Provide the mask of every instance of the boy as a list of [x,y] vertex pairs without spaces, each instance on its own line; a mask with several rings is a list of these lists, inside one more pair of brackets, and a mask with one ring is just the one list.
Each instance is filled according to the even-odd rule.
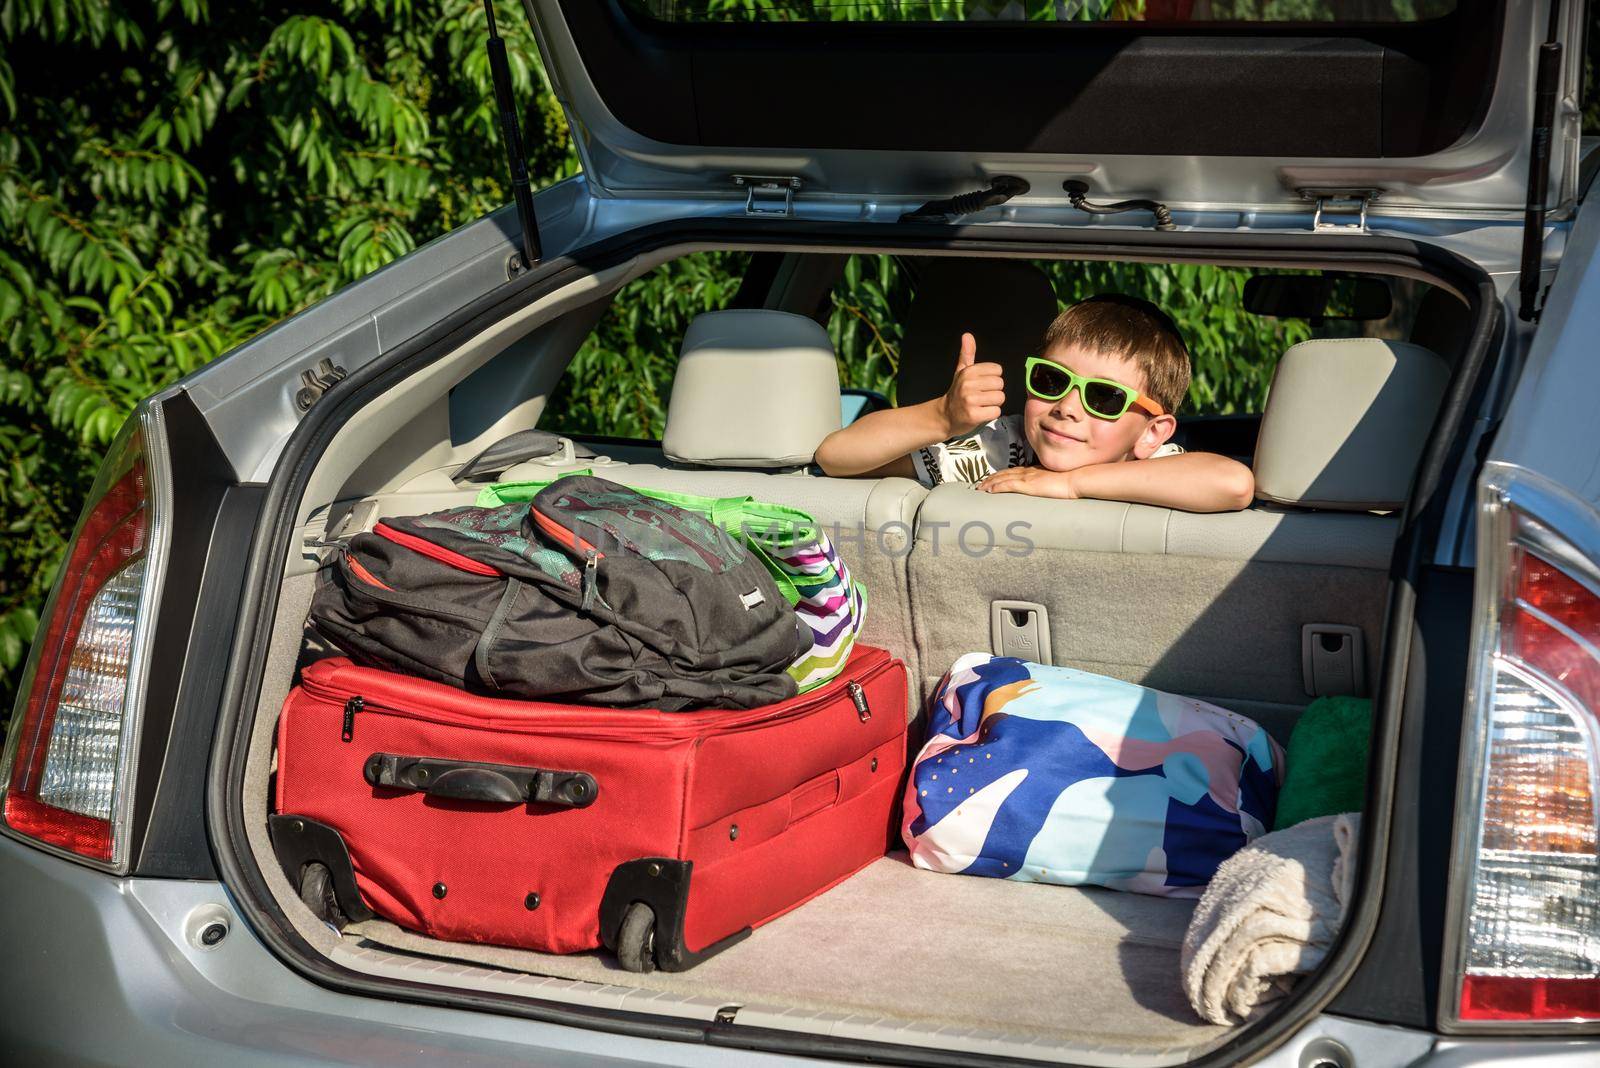
[[1168,440],[1176,429],[1175,412],[1186,393],[1190,375],[1189,354],[1173,321],[1152,303],[1118,295],[1100,295],[1061,312],[1045,334],[1042,357],[1029,358],[1026,367],[1027,402],[1021,415],[1001,416],[1006,391],[1000,364],[976,362],[976,341],[964,333],[954,375],[946,395],[920,404],[872,413],[829,435],[816,450],[816,462],[828,476],[913,477],[930,486],[949,481],[971,483],[984,492],[1015,492],[1045,497],[1111,499],[1205,513],[1246,508],[1253,498],[1253,475],[1248,467],[1220,455],[1186,452]]

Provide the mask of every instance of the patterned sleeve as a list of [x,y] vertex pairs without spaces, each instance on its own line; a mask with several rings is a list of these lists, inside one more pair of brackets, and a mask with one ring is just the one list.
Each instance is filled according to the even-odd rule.
[[914,468],[919,481],[930,488],[948,482],[971,484],[978,482],[999,470],[1031,462],[1031,455],[1020,428],[1020,416],[1002,416],[964,435],[918,449],[912,454]]
[[939,485],[942,479],[939,469],[939,459],[936,450],[943,448],[939,443],[918,448],[911,454],[916,480],[923,485],[930,488]]

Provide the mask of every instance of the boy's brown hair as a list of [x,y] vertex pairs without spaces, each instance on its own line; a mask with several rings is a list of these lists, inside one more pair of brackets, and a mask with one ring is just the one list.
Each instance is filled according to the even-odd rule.
[[1190,357],[1180,331],[1169,316],[1149,301],[1117,294],[1103,294],[1083,300],[1060,313],[1047,329],[1043,344],[1044,352],[1060,346],[1076,345],[1105,354],[1131,359],[1141,371],[1146,382],[1145,392],[1171,414],[1177,412],[1187,392],[1191,373]]

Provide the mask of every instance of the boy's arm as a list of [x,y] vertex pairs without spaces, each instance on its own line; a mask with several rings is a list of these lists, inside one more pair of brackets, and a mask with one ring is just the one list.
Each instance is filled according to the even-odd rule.
[[910,454],[919,448],[947,437],[942,410],[943,397],[922,404],[873,412],[863,416],[848,426],[830,434],[816,450],[815,461],[827,475],[838,477],[869,475],[880,477],[892,474],[909,474],[913,470]]
[[827,475],[838,477],[903,475],[911,478],[914,469],[909,455],[917,449],[965,433],[999,416],[1004,400],[1002,369],[995,363],[976,363],[976,341],[970,333],[963,335],[954,377],[946,395],[915,405],[870,413],[825,438],[816,450],[815,461]]
[[1036,467],[1007,469],[990,476],[976,487],[987,492],[1016,492],[1063,499],[1092,498],[1133,502],[1194,512],[1220,512],[1248,508],[1254,496],[1253,472],[1247,466],[1217,454],[1197,452],[1147,459],[1092,465],[1060,473]]

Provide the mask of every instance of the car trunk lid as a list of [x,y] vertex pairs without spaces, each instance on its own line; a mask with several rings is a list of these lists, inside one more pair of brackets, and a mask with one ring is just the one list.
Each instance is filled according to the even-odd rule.
[[[1315,213],[1320,226],[1356,225],[1367,215],[1509,217],[1526,209],[1534,153],[1535,77],[1540,47],[1553,33],[1565,46],[1557,65],[1547,209],[1560,210],[1576,196],[1582,4],[1514,4],[1501,0],[1439,0],[1418,5],[1335,3],[1343,22],[1198,21],[1195,4],[1148,2],[1138,8],[1157,22],[972,21],[945,22],[785,21],[781,18],[862,18],[862,4],[739,5],[745,21],[727,21],[729,5],[653,0],[526,0],[555,90],[569,115],[586,176],[602,195],[624,199],[723,193],[749,214],[793,214],[796,202],[858,200],[868,218],[881,209],[986,188],[998,175],[1024,178],[1026,204],[1074,213],[1063,182],[1086,182],[1091,203],[1145,197],[1192,216],[1181,225],[1228,228],[1272,226],[1272,215]],[[891,16],[927,17],[909,4],[883,4]]]

